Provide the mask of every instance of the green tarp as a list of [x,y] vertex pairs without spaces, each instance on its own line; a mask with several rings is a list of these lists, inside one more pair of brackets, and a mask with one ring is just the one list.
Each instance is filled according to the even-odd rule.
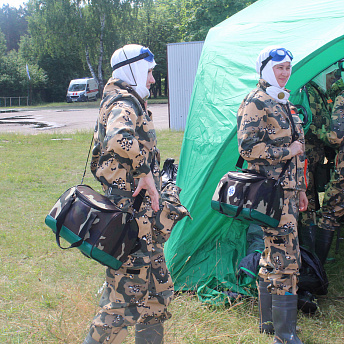
[[294,57],[292,75],[287,86],[293,93],[298,92],[299,88],[327,67],[344,57],[344,0],[260,0],[211,29],[206,38],[200,59],[196,76],[186,125],[177,178],[177,183],[182,189],[181,200],[191,213],[193,220],[185,219],[178,223],[165,247],[166,258],[177,290],[199,290],[199,294],[214,297],[213,290],[230,290],[248,294],[245,284],[238,286],[236,274],[237,264],[246,254],[246,226],[212,210],[210,204],[213,193],[220,178],[229,170],[233,170],[238,157],[236,130],[236,114],[241,101],[257,83],[258,77],[255,71],[255,61],[260,51],[267,46],[279,44],[292,51]]

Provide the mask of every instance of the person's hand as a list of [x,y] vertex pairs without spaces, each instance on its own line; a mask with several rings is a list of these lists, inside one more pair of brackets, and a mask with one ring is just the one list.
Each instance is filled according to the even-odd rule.
[[303,144],[298,141],[294,141],[289,147],[291,154],[292,157],[302,154],[304,152],[303,145]]
[[149,172],[146,176],[139,179],[139,182],[137,187],[134,193],[133,192],[133,197],[136,197],[142,189],[146,189],[151,199],[152,208],[156,213],[159,209],[159,194],[155,186],[154,180],[153,177],[152,172]]
[[301,191],[299,195],[299,211],[302,212],[307,210],[308,204],[308,199],[305,192],[303,191]]

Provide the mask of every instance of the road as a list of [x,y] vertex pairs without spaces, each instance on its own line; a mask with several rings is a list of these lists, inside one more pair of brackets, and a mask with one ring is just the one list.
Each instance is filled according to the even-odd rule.
[[[18,132],[26,134],[51,133],[68,133],[77,131],[93,129],[97,118],[98,112],[98,108],[78,108],[70,106],[57,109],[45,109],[43,108],[30,110],[24,109],[20,110],[6,109],[0,108],[0,132]],[[147,107],[153,114],[153,118],[156,130],[169,129],[168,108],[168,104],[152,104]]]

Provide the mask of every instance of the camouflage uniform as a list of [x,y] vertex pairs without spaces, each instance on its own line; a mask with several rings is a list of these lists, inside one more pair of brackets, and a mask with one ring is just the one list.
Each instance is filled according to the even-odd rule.
[[323,135],[328,142],[335,146],[339,147],[335,161],[335,168],[330,181],[326,187],[323,204],[320,213],[320,218],[317,225],[321,228],[329,230],[336,230],[340,228],[339,220],[344,214],[344,150],[343,140],[344,136],[344,91],[336,97],[332,114],[330,131]]
[[[278,179],[284,164],[291,158],[289,147],[292,142],[292,126],[288,118],[286,105],[277,102],[266,93],[266,88],[270,85],[261,78],[257,86],[243,101],[238,111],[238,135],[239,153],[248,163],[248,169],[254,169],[271,178]],[[297,276],[301,265],[297,229],[297,225],[299,210],[299,191],[306,191],[305,177],[305,157],[301,155],[292,158],[289,168],[282,178],[281,182],[285,191],[285,198],[280,225],[276,228],[263,228],[265,239],[265,248],[260,261],[261,268],[258,275],[266,282],[270,283],[269,291],[273,294],[283,295],[287,293],[297,294]],[[293,115],[296,131],[299,136],[298,140],[302,143],[305,141],[301,122],[298,116]]]
[[[162,244],[168,237],[169,233],[164,233],[164,228],[160,224],[152,210],[150,198],[147,193],[139,210],[135,215],[139,226],[139,236],[141,248],[130,256],[119,270],[107,269],[105,286],[100,302],[101,309],[93,320],[88,338],[88,343],[121,343],[127,334],[127,327],[136,323],[153,324],[163,322],[171,317],[167,307],[173,298],[173,284],[166,265]],[[132,88],[121,80],[110,78],[104,90],[104,94],[94,135],[94,146],[91,165],[91,170],[94,175],[102,184],[105,194],[119,207],[132,213],[133,198],[131,196],[136,188],[138,179],[146,175],[152,170],[153,177],[159,194],[161,188],[160,171],[158,163],[158,151],[156,147],[156,136],[150,111],[146,111],[144,102]]]
[[[321,91],[319,87],[311,80],[306,86],[309,96],[310,106],[312,113],[312,122],[307,133],[306,132],[305,139],[307,164],[309,173],[309,180],[307,189],[308,207],[307,211],[300,214],[301,229],[304,227],[316,224],[316,211],[320,208],[317,188],[315,184],[316,172],[317,166],[324,163],[325,157],[325,146],[331,146],[326,138],[323,134],[329,131],[331,118],[331,99]],[[318,93],[321,92],[322,96]]]

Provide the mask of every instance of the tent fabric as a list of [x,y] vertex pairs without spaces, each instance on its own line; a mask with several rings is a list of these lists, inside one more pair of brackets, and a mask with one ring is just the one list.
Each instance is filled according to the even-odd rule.
[[344,56],[344,0],[291,0],[287,2],[280,0],[259,0],[211,29],[208,33],[202,51],[194,84],[182,147],[176,184],[182,188],[181,201],[189,210],[194,220],[184,219],[177,224],[165,246],[165,255],[177,290],[192,289],[196,290],[211,283],[211,288],[215,286],[224,290],[244,291],[237,283],[236,266],[246,254],[247,247],[246,238],[247,224],[231,219],[211,209],[211,198],[219,180],[228,170],[233,170],[238,157],[236,130],[236,116],[239,105],[244,98],[257,84],[258,76],[255,70],[255,61],[260,51],[267,46],[278,44],[290,50],[294,55],[292,75],[287,85],[293,95],[297,95],[298,89],[320,72]]

